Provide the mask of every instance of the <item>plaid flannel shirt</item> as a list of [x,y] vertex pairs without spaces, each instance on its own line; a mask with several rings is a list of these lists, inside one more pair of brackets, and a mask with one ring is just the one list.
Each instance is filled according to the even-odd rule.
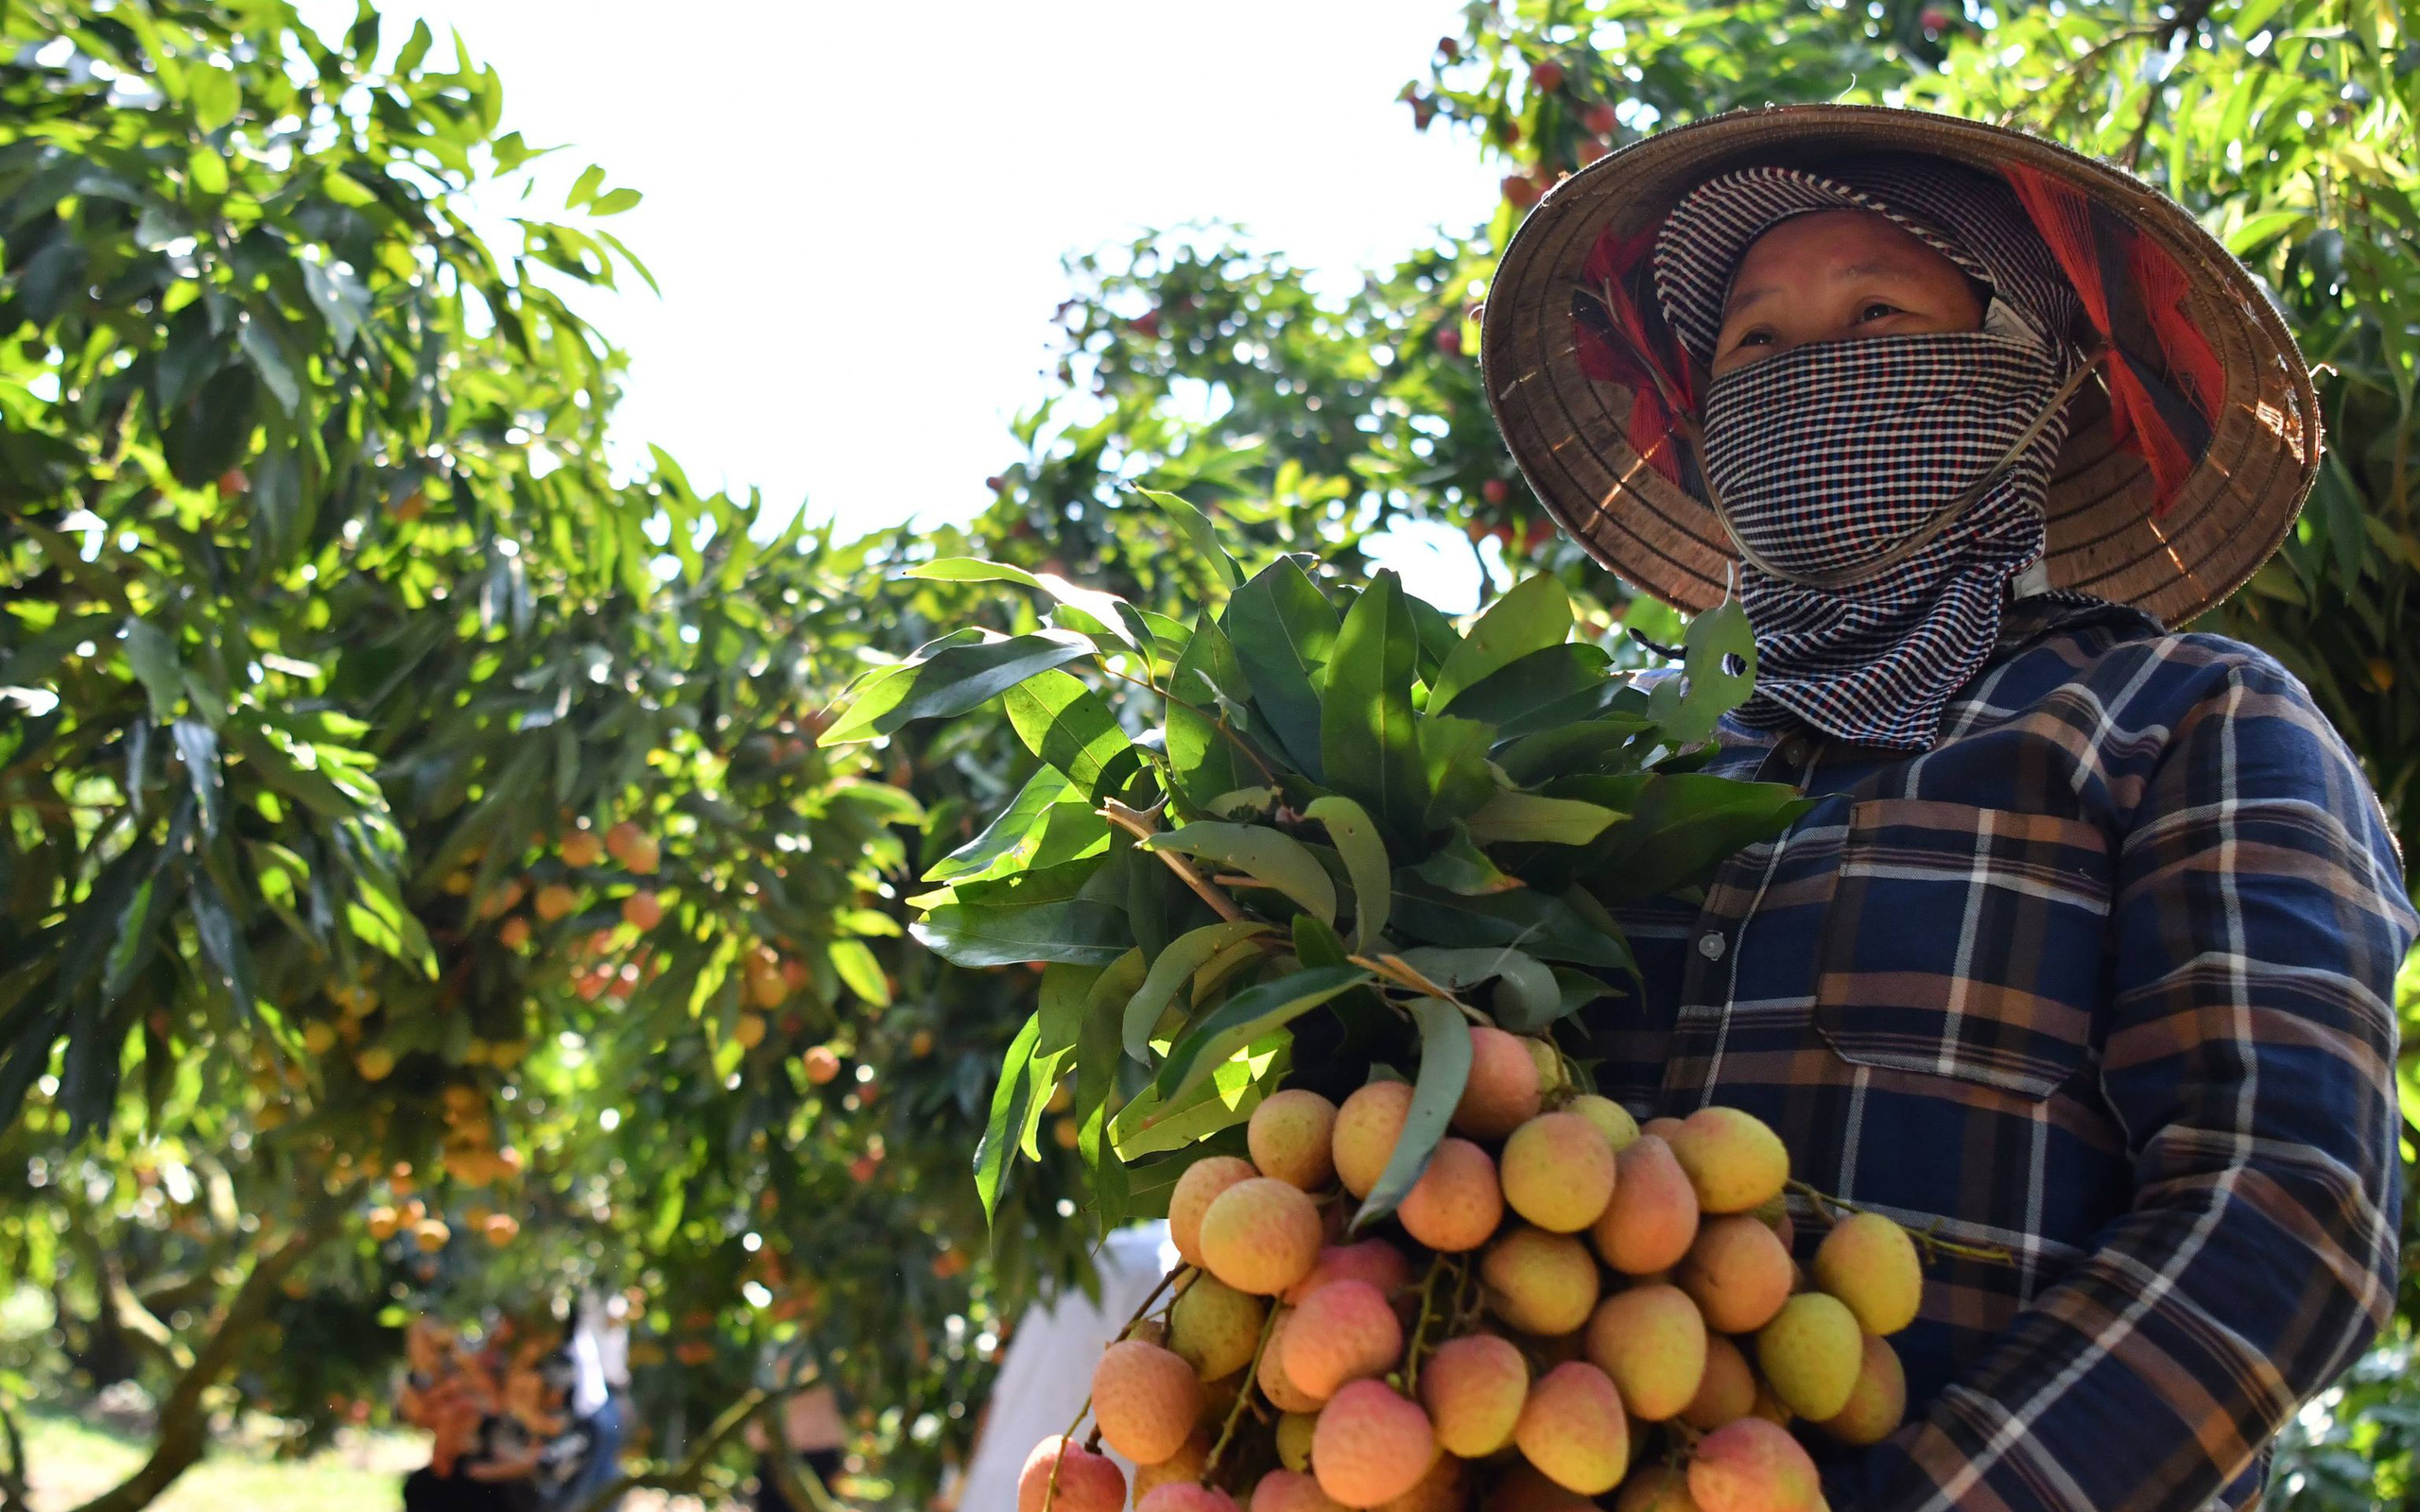
[[[1948,1258],[1929,1265],[1921,1318],[1895,1340],[1909,1376],[1908,1426],[1870,1452],[1819,1451],[1838,1511],[2175,1512],[2256,1499],[2270,1438],[2376,1334],[2393,1304],[2399,1201],[2393,979],[2416,925],[2377,799],[2342,742],[2291,677],[2257,650],[2213,636],[2168,633],[2130,610],[2041,599],[2012,605],[1993,661],[1950,702],[1937,745],[1918,757],[1819,744],[1809,733],[1725,728],[1711,771],[1794,782],[1825,800],[1781,837],[1729,860],[1696,906],[1661,905],[1626,916],[1647,992],[1592,1014],[1600,1086],[1644,1116],[1737,1105],[1774,1125],[1811,1185],[1949,1240],[2009,1250],[2014,1266]],[[1801,1203],[1795,1243],[1805,1260],[1824,1227]]]

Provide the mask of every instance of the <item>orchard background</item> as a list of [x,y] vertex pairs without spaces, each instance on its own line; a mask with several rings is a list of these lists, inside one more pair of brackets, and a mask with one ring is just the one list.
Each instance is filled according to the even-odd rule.
[[[462,210],[472,185],[527,175],[532,147],[499,128],[502,82],[367,7],[341,35],[309,32],[285,4],[34,0],[0,11],[0,1505],[28,1504],[26,1427],[133,1382],[149,1403],[141,1468],[88,1505],[121,1512],[151,1503],[234,1426],[300,1456],[385,1409],[406,1319],[605,1287],[638,1297],[636,1480],[715,1497],[745,1472],[738,1431],[809,1350],[855,1410],[850,1501],[923,1507],[969,1444],[1005,1332],[1029,1299],[1089,1281],[1077,1132],[1046,1113],[988,1228],[970,1168],[1004,1050],[1034,1006],[1031,972],[949,967],[904,933],[917,877],[980,831],[1038,764],[1011,720],[988,709],[865,744],[819,748],[820,713],[850,677],[961,626],[1036,629],[1028,597],[901,574],[938,557],[987,556],[1185,618],[1222,593],[1134,486],[1190,498],[1247,571],[1299,551],[1355,579],[1368,538],[1408,519],[1462,529],[1487,567],[1552,570],[1608,649],[1643,665],[1681,629],[1555,538],[1502,455],[1478,389],[1476,309],[1496,249],[1547,183],[1653,127],[1774,99],[1897,101],[2022,125],[2131,165],[2189,205],[2269,284],[2321,371],[2332,448],[2317,494],[2287,548],[2209,627],[2260,643],[2304,678],[2367,763],[2410,850],[2420,834],[2420,524],[2413,517],[2420,251],[2420,39],[2394,0],[2013,6],[1573,0],[1446,9],[1404,35],[1406,129],[1453,132],[1503,167],[1502,207],[1323,301],[1279,250],[1213,229],[1072,258],[1056,374],[1006,440],[994,505],[970,528],[863,538],[756,530],[758,498],[699,494],[671,456],[616,471],[603,447],[622,365],[572,292],[648,278],[610,228],[640,191],[593,168],[560,210],[481,239]],[[2282,1447],[2272,1495],[2298,1508],[2366,1507],[2417,1493],[2416,1262],[2394,1330]],[[2407,1158],[2420,1123],[2420,1066],[2401,1061]]]

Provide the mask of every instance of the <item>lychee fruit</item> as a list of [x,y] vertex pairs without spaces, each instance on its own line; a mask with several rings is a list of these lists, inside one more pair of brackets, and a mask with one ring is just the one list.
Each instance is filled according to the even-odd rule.
[[1236,1290],[1257,1296],[1278,1296],[1311,1271],[1322,1247],[1322,1228],[1318,1206],[1301,1189],[1275,1178],[1256,1177],[1238,1182],[1219,1194],[1201,1214],[1198,1237],[1202,1263],[1213,1275]]
[[1465,1140],[1448,1137],[1440,1141],[1426,1171],[1399,1204],[1396,1216],[1412,1238],[1428,1248],[1448,1254],[1476,1249],[1493,1234],[1502,1219],[1503,1202],[1494,1162],[1482,1148]]
[[1521,1225],[1509,1229],[1491,1246],[1481,1262],[1480,1273],[1490,1309],[1512,1327],[1529,1334],[1550,1335],[1567,1334],[1584,1326],[1599,1297],[1599,1280],[1596,1263],[1579,1239]]
[[1897,1429],[1906,1412],[1906,1381],[1902,1365],[1889,1340],[1867,1333],[1862,1339],[1862,1356],[1858,1375],[1848,1400],[1840,1412],[1817,1423],[1821,1430],[1837,1440],[1858,1448],[1878,1443]]
[[1846,1408],[1863,1362],[1862,1337],[1855,1316],[1840,1299],[1820,1291],[1791,1296],[1756,1335],[1756,1362],[1769,1384],[1792,1412],[1817,1421],[1833,1417]]
[[1654,1134],[1642,1134],[1616,1155],[1616,1180],[1607,1206],[1592,1226],[1592,1237],[1600,1255],[1616,1269],[1631,1275],[1645,1275],[1671,1267],[1685,1255],[1698,1231],[1700,1216],[1694,1190],[1665,1142]]
[[1716,1332],[1707,1336],[1705,1362],[1698,1390],[1681,1413],[1682,1421],[1706,1433],[1752,1413],[1755,1405],[1758,1386],[1746,1357],[1737,1345],[1726,1336]]
[[1199,1267],[1203,1263],[1199,1240],[1202,1217],[1213,1201],[1232,1187],[1259,1175],[1249,1161],[1236,1157],[1210,1156],[1196,1161],[1182,1174],[1170,1194],[1168,1218],[1170,1239],[1184,1263]]
[[1616,1154],[1630,1145],[1639,1135],[1638,1124],[1622,1106],[1609,1098],[1594,1093],[1585,1093],[1573,1098],[1563,1109],[1587,1119],[1602,1132]]
[[1325,1187],[1335,1175],[1332,1143],[1339,1108],[1326,1098],[1307,1090],[1288,1089],[1270,1095],[1251,1114],[1246,1134],[1253,1162],[1262,1174],[1310,1192]]
[[1350,1508],[1374,1508],[1410,1490],[1428,1470],[1437,1452],[1433,1430],[1425,1411],[1382,1382],[1367,1380],[1346,1383],[1321,1412],[1314,1435],[1311,1464],[1320,1486],[1329,1497]]
[[1521,1038],[1493,1027],[1476,1024],[1471,1028],[1472,1058],[1465,1088],[1451,1119],[1453,1129],[1476,1139],[1502,1139],[1538,1113],[1542,1093],[1538,1068]]
[[1167,1347],[1188,1362],[1204,1382],[1222,1379],[1252,1363],[1268,1305],[1260,1299],[1235,1290],[1210,1275],[1197,1274],[1178,1296],[1170,1311]]
[[1307,1472],[1317,1418],[1315,1413],[1289,1411],[1282,1412],[1273,1436],[1281,1464],[1292,1470]]
[[1676,1281],[1696,1300],[1709,1327],[1725,1333],[1750,1333],[1771,1320],[1789,1296],[1792,1280],[1792,1262],[1770,1228],[1752,1216],[1733,1215],[1707,1220],[1676,1273]]
[[1154,1465],[1179,1452],[1193,1430],[1202,1403],[1202,1385],[1190,1365],[1173,1351],[1137,1338],[1110,1345],[1096,1367],[1092,1391],[1095,1418],[1103,1438],[1116,1451],[1137,1465]]
[[1421,1367],[1418,1383],[1421,1399],[1431,1418],[1438,1443],[1447,1453],[1469,1460],[1495,1453],[1509,1444],[1529,1389],[1529,1368],[1518,1349],[1506,1339],[1493,1334],[1472,1334],[1445,1340]]
[[1190,1482],[1170,1482],[1156,1487],[1136,1503],[1135,1512],[1238,1512],[1235,1502],[1225,1491]]
[[1310,1273],[1284,1295],[1284,1301],[1298,1303],[1312,1291],[1332,1280],[1352,1279],[1369,1281],[1392,1299],[1410,1285],[1410,1265],[1398,1248],[1382,1239],[1369,1239],[1347,1245],[1323,1246]]
[[1303,1389],[1287,1375],[1284,1366],[1286,1334],[1293,1316],[1293,1308],[1282,1308],[1270,1326],[1270,1333],[1266,1345],[1261,1349],[1255,1378],[1262,1394],[1284,1414],[1306,1414],[1315,1412],[1324,1400]]
[[1672,1153],[1689,1177],[1703,1211],[1709,1213],[1744,1212],[1782,1193],[1789,1175],[1789,1153],[1774,1130],[1752,1115],[1736,1108],[1708,1106],[1688,1116],[1668,1139]]
[[1616,1188],[1616,1163],[1613,1146],[1595,1124],[1580,1114],[1566,1111],[1542,1114],[1522,1124],[1508,1137],[1499,1164],[1499,1177],[1507,1206],[1539,1228],[1554,1233],[1573,1233],[1588,1228],[1602,1213]]
[[1409,1083],[1391,1081],[1370,1082],[1348,1096],[1339,1109],[1332,1134],[1333,1163],[1342,1184],[1355,1197],[1365,1197],[1380,1177],[1400,1137],[1413,1094]]
[[1743,1418],[1707,1435],[1697,1446],[1687,1470],[1690,1495],[1703,1512],[1815,1512],[1823,1503],[1820,1478],[1812,1459],[1787,1430],[1758,1418]]
[[1698,1308],[1684,1292],[1667,1283],[1636,1286],[1605,1298],[1589,1320],[1586,1356],[1614,1380],[1632,1418],[1660,1422],[1680,1414],[1693,1400],[1702,1382],[1707,1356],[1707,1333]]
[[1900,1332],[1915,1319],[1921,1303],[1923,1283],[1922,1264],[1913,1241],[1900,1224],[1876,1213],[1856,1213],[1838,1222],[1819,1245],[1809,1268],[1814,1284],[1845,1303],[1867,1334],[1887,1335]]
[[1525,1458],[1556,1484],[1585,1496],[1599,1496],[1619,1483],[1628,1468],[1629,1445],[1628,1421],[1616,1386],[1600,1368],[1576,1360],[1553,1367],[1534,1384],[1516,1425],[1514,1439]]
[[1290,1469],[1281,1469],[1266,1473],[1254,1486],[1249,1505],[1250,1512],[1339,1512],[1340,1505],[1323,1492],[1311,1475]]
[[[1069,1439],[1054,1435],[1038,1443],[1024,1465],[1018,1481],[1017,1512],[1043,1512],[1046,1497],[1053,1512],[1121,1512],[1127,1498],[1127,1484],[1122,1470],[1107,1456],[1085,1449]],[[1050,1487],[1055,1465],[1057,1481],[1055,1494]]]
[[1198,1427],[1174,1455],[1156,1465],[1139,1466],[1132,1488],[1137,1505],[1144,1503],[1154,1488],[1169,1483],[1201,1481],[1207,1465],[1212,1440]]
[[1348,1280],[1333,1282],[1310,1294],[1289,1316],[1285,1340],[1284,1372],[1293,1384],[1315,1398],[1326,1400],[1347,1382],[1384,1374],[1401,1359],[1404,1342],[1401,1324],[1385,1296],[1367,1281]]
[[1381,1503],[1375,1512],[1465,1512],[1463,1462],[1450,1454],[1439,1453],[1433,1458],[1427,1470],[1409,1490]]

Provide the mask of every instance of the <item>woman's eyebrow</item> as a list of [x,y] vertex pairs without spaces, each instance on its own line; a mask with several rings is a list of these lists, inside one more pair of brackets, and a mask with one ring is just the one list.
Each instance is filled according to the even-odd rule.
[[[1883,275],[1910,275],[1915,271],[1908,261],[1894,258],[1885,258],[1864,262],[1845,267],[1833,276],[1832,282],[1843,282]],[[1743,290],[1735,290],[1726,301],[1723,313],[1726,318],[1757,302],[1785,291],[1779,285],[1766,284]]]

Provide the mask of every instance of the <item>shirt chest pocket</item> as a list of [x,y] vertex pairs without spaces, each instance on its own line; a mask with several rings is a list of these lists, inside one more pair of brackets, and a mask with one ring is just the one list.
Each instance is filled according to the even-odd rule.
[[2081,820],[1924,800],[1877,799],[1854,807],[1818,956],[1814,1022],[1830,1047],[1849,1063],[1969,1080],[2036,1099],[2047,1097],[2089,1061],[2093,1007],[2102,989],[2111,886],[2108,841],[2099,827]]

